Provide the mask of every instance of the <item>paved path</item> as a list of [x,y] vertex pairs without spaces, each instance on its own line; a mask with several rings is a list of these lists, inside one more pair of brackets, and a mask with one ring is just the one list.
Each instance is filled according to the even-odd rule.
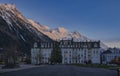
[[79,67],[75,66],[67,65],[44,65],[46,66],[32,68],[30,69],[26,69],[12,72],[4,73],[3,72],[0,76],[117,76],[116,71],[104,69],[92,68]]
[[21,70],[26,69],[30,69],[31,68],[45,66],[43,65],[39,66],[31,65],[27,65],[23,64],[19,66],[21,67],[19,68],[7,69],[2,69],[2,66],[4,65],[0,65],[0,73],[9,72]]

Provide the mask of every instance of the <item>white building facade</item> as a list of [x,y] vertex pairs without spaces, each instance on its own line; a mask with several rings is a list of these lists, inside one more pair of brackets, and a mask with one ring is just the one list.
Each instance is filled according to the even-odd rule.
[[[59,48],[60,47],[61,48],[62,60],[62,64],[80,64],[91,63],[100,64],[100,41],[91,41],[87,42],[89,41],[81,42],[75,42],[72,40],[62,40],[59,42],[60,44]],[[46,63],[50,63],[51,53],[53,49],[53,44],[54,46],[55,42],[38,42],[40,43],[35,43],[33,48],[31,50],[31,63],[34,64]]]
[[115,59],[120,58],[120,49],[115,48],[111,48],[107,50],[102,53],[102,64],[107,64],[111,63],[111,61]]

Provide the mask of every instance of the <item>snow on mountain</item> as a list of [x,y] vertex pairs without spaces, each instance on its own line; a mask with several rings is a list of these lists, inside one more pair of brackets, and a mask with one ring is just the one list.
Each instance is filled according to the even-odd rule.
[[[16,5],[6,4],[0,4],[0,16],[6,21],[9,26],[9,27],[12,31],[12,27],[14,26],[13,23],[13,22],[16,23],[16,27],[17,25],[20,29],[22,27],[20,26],[19,25],[17,21],[16,17],[22,19],[23,21],[27,21],[26,20],[24,17],[23,15],[22,17],[22,15],[17,9],[15,6]],[[13,30],[14,29],[16,28],[13,28]],[[22,21],[21,20],[21,22],[22,22]]]
[[78,32],[77,31],[73,32],[70,32],[66,29],[62,27],[54,28],[56,29],[51,29],[47,26],[43,26],[40,24],[39,24],[32,20],[28,19],[28,20],[32,25],[34,27],[39,31],[43,33],[49,37],[54,40],[58,40],[65,39],[63,40],[68,39],[74,39],[76,41],[82,41],[91,40],[86,37],[82,35]]
[[[41,24],[35,22],[35,21],[28,19],[28,20],[32,25],[34,27],[39,31],[51,38],[51,39],[56,40],[69,40],[73,39],[75,42],[84,41],[96,41],[91,39],[90,39],[87,37],[83,35],[76,31],[72,32],[71,32],[66,29],[62,27],[59,27],[54,29],[50,29],[50,27],[41,25]],[[105,44],[101,42],[102,43],[100,43],[102,48],[107,49],[108,48]]]
[[66,37],[62,38],[67,40],[68,39],[72,39],[77,42],[80,41],[90,41],[90,39],[86,37],[85,36],[80,34],[79,32],[76,31],[69,33]]
[[[7,25],[11,31],[9,32],[13,32],[19,37],[23,40],[25,41],[26,39],[24,35],[23,37],[24,34],[20,32],[20,30],[23,31],[25,31],[25,28],[27,32],[28,30],[30,34],[31,33],[35,36],[40,38],[42,40],[47,41],[44,39],[48,39],[49,41],[49,38],[37,30],[35,29],[39,27],[35,26],[38,24],[36,23],[31,21],[25,18],[19,11],[14,4],[0,4],[0,17],[1,17],[5,20],[8,25]],[[45,26],[42,27],[45,28]],[[40,27],[40,24],[39,25]],[[47,30],[47,27],[46,28]]]
[[110,42],[107,41],[103,43],[106,44],[108,47],[115,48],[113,47],[120,48],[120,41],[108,41]]
[[54,40],[60,40],[65,39],[63,40],[68,39],[74,39],[74,41],[82,41],[91,40],[86,37],[82,35],[78,32],[77,31],[73,32],[70,32],[66,29],[62,27],[54,28],[56,29],[51,29],[47,26],[43,26],[39,24],[32,20],[28,19],[28,20],[32,25],[34,27],[39,31],[41,32],[49,37]]
[[64,37],[68,34],[68,31],[65,29],[61,27],[59,27],[55,29],[51,29],[47,26],[43,26],[40,24],[39,24],[32,20],[28,19],[29,23],[31,23],[33,27],[34,27],[40,32],[41,32],[49,37],[54,40],[60,39]]
[[100,43],[100,44],[103,49],[106,50],[108,49],[108,46],[103,42]]

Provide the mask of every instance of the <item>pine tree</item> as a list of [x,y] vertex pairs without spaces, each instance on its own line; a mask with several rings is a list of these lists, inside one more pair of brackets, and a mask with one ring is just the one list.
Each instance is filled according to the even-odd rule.
[[61,63],[62,61],[62,57],[61,52],[60,43],[59,42],[55,42],[53,46],[53,49],[51,55],[51,63]]

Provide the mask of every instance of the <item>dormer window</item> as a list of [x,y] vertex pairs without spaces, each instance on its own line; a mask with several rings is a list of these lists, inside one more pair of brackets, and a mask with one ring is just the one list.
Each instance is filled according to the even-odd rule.
[[97,43],[96,44],[95,42],[94,47],[97,47]]
[[91,45],[92,44],[88,43],[88,48],[91,48]]
[[37,42],[34,43],[34,48],[37,48]]

